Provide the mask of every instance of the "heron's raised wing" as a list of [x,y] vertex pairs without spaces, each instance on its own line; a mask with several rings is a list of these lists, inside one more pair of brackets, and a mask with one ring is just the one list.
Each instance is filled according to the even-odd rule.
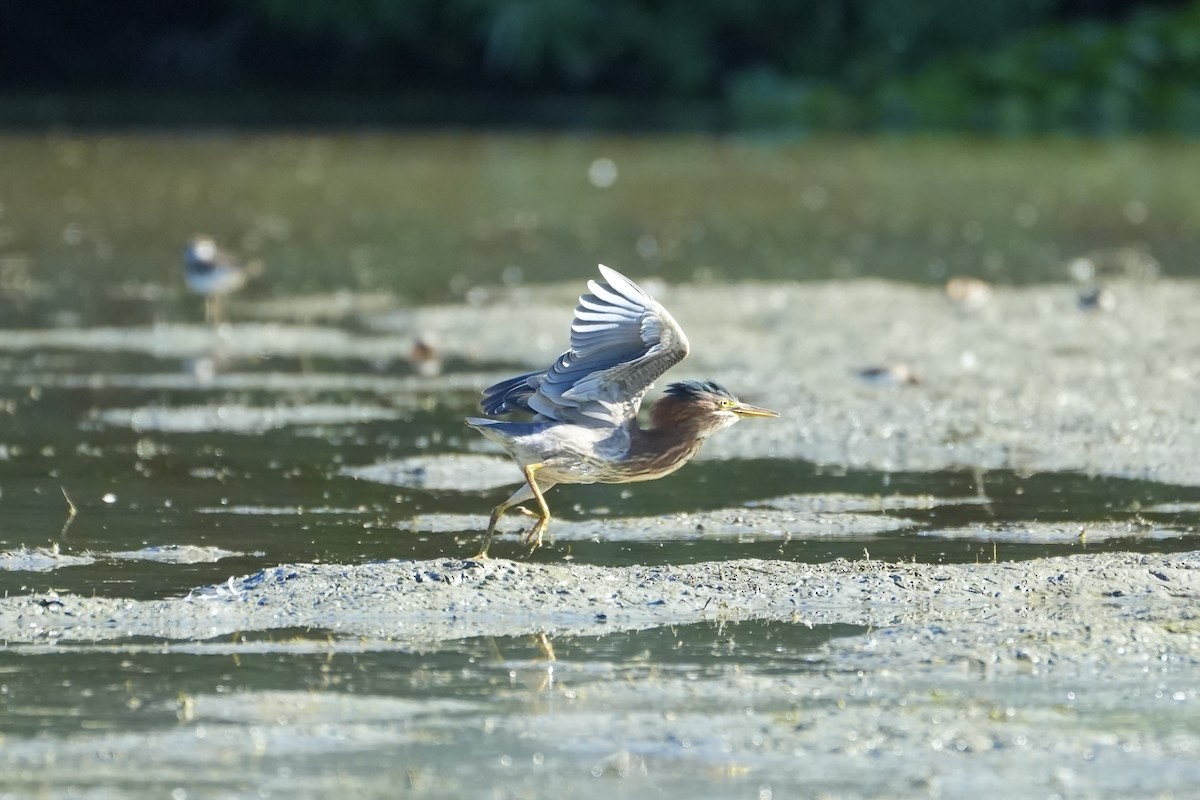
[[589,292],[579,298],[571,328],[570,348],[545,372],[521,376],[508,385],[506,395],[539,415],[556,420],[586,424],[619,424],[637,415],[642,397],[657,378],[687,355],[689,346],[685,333],[667,310],[629,279],[604,265],[599,266],[603,281],[588,281]]
[[535,413],[529,405],[529,399],[536,391],[545,375],[545,371],[535,371],[507,379],[484,389],[480,406],[484,413],[490,416],[512,412],[522,412]]

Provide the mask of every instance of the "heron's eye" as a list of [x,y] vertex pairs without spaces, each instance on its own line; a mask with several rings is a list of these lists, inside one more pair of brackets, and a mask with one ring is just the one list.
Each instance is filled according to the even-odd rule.
[[728,409],[732,408],[736,405],[732,400],[726,399],[722,399],[720,402],[720,407],[724,409]]

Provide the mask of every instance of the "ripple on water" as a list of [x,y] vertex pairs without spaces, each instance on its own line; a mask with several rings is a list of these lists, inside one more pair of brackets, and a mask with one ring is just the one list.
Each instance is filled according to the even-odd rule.
[[402,487],[430,490],[484,491],[502,486],[516,484],[522,480],[520,472],[511,460],[501,457],[478,455],[448,454],[405,458],[367,466],[342,468],[341,474],[348,477]]
[[403,395],[426,395],[431,392],[472,391],[507,377],[507,373],[460,372],[431,377],[402,376],[331,372],[216,372],[201,379],[191,370],[171,372],[145,373],[81,373],[27,372],[9,376],[7,380],[18,387],[51,387],[94,390],[103,388],[187,391],[262,391],[285,392],[308,391],[350,391],[373,392],[389,396],[395,402],[412,401]]
[[40,350],[76,350],[88,352],[123,352],[142,353],[161,358],[184,358],[219,354],[225,357],[259,357],[265,354],[289,356],[308,355],[348,358],[381,358],[402,357],[412,347],[408,337],[393,336],[360,337],[346,331],[329,327],[239,323],[216,328],[200,325],[166,324],[149,327],[116,327],[60,328],[7,331],[0,343],[0,350],[11,351]]
[[250,516],[300,516],[313,514],[330,515],[352,515],[366,513],[370,510],[367,506],[344,507],[324,506],[273,506],[251,505],[229,505],[225,506],[203,506],[195,509],[196,513],[205,514],[230,514]]
[[[801,512],[738,508],[689,513],[685,512],[651,517],[574,520],[554,519],[547,530],[547,538],[559,541],[684,541],[704,539],[736,538],[740,540],[786,539],[791,537],[810,538],[833,538],[881,533],[918,527],[920,523],[904,519],[875,515],[847,513]],[[441,533],[479,530],[487,515],[435,514],[421,515],[398,525],[414,532]],[[500,538],[516,538],[522,523],[516,519],[506,523],[510,530],[496,533]]]
[[945,498],[928,495],[858,495],[839,493],[824,494],[795,494],[748,502],[747,507],[762,507],[788,511],[823,512],[872,512],[900,510],[922,510],[941,506],[982,505],[989,503],[989,498],[980,496]]
[[989,542],[1042,544],[1063,544],[1077,541],[1094,543],[1123,538],[1158,539],[1171,539],[1187,535],[1189,531],[1178,528],[1129,522],[1084,522],[1062,523],[1015,522],[939,529],[921,530],[918,535],[931,537]]
[[165,406],[148,406],[130,409],[110,409],[97,412],[96,417],[101,423],[116,427],[130,428],[136,431],[155,431],[179,433],[221,431],[235,433],[256,433],[297,424],[343,424],[396,419],[401,415],[397,409],[363,404],[320,404],[259,407],[234,404],[171,407]]

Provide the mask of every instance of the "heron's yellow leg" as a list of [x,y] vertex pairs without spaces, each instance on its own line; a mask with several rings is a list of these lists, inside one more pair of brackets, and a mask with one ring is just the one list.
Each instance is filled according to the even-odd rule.
[[[534,478],[534,474],[541,464],[528,465],[523,470],[528,484],[538,503],[541,514],[535,514],[519,506],[517,510],[538,518],[533,528],[526,538],[526,544],[530,544],[536,538],[534,549],[541,544],[541,534],[545,527],[550,515],[543,495]],[[496,506],[492,511],[487,529],[480,552],[474,557],[477,559],[487,559],[490,545],[499,521],[505,512],[515,504],[510,499]]]
[[525,466],[523,470],[530,488],[533,492],[541,513],[537,521],[525,539],[527,545],[532,544],[532,550],[536,550],[542,543],[542,535],[550,519],[550,511],[541,490],[536,482],[535,473],[543,465],[539,463]]
[[489,523],[480,552],[473,558],[482,560],[488,558],[488,552],[495,530],[500,519],[503,514],[509,507],[508,503],[504,502],[494,508],[489,519]]

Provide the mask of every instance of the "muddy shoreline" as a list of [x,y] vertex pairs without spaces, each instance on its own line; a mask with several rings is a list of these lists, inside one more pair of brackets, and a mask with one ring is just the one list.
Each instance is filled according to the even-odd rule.
[[[701,458],[780,458],[883,471],[916,471],[960,467],[1028,472],[1064,470],[1200,487],[1200,410],[1192,400],[1200,390],[1200,374],[1190,341],[1177,332],[1189,329],[1200,298],[1200,283],[1178,280],[1112,280],[1105,287],[1115,304],[1107,310],[1081,310],[1078,286],[995,287],[985,305],[972,311],[950,302],[939,289],[878,281],[713,285],[662,285],[638,275],[688,331],[693,353],[662,380],[714,377],[746,399],[783,412],[779,420],[745,424],[708,442]],[[230,358],[276,355],[404,360],[416,337],[437,341],[441,356],[456,363],[486,365],[486,370],[430,378],[310,376],[304,381],[377,390],[402,409],[432,391],[472,392],[516,369],[546,366],[562,351],[579,282],[552,286],[494,290],[473,304],[365,312],[355,320],[367,333],[282,322],[253,322],[254,305],[241,312],[250,319],[223,333],[182,325],[140,329],[9,331],[0,340],[0,352],[56,348],[144,353],[167,359],[208,356],[215,350]],[[75,376],[16,374],[14,384],[193,388],[288,387],[295,377],[232,373],[204,381],[184,376]],[[156,422],[164,411],[154,406],[113,412],[104,422],[117,425],[185,425],[185,421]],[[863,380],[861,371],[900,365],[920,378],[918,384]],[[245,410],[287,422],[288,409]],[[513,307],[522,308],[523,325],[509,325]],[[504,330],[504,336],[478,336],[480,330]],[[355,413],[387,414],[383,409],[365,408]]]
[[[1122,630],[1122,617],[1140,623],[1177,621],[1189,632],[1197,610],[1189,605],[1200,597],[1200,552],[1174,555],[1096,554],[1020,562],[946,565],[865,561],[804,564],[781,561],[739,560],[664,567],[605,567],[582,564],[540,564],[503,560],[388,561],[354,565],[282,565],[191,592],[186,597],[139,601],[48,594],[0,598],[0,636],[10,644],[117,641],[133,637],[183,641],[210,639],[239,631],[310,627],[354,637],[426,645],[469,637],[525,634],[584,635],[719,619],[783,619],[812,624],[843,623],[878,627],[993,622],[999,642],[1017,622],[1025,631],[1083,646],[1073,634],[1081,618],[1095,616]],[[1046,609],[1074,609],[1074,617],[1061,619]],[[1193,648],[1199,643],[1187,636],[1180,640]]]
[[[1078,288],[1069,284],[995,288],[985,306],[970,311],[949,301],[939,289],[871,280],[849,282],[657,286],[656,294],[686,329],[693,348],[688,358],[663,378],[714,377],[746,399],[781,411],[782,418],[765,423],[746,423],[706,444],[705,457],[798,458],[819,463],[889,471],[973,467],[1024,472],[1065,470],[1200,486],[1200,464],[1190,455],[1200,449],[1200,410],[1193,401],[1200,384],[1192,342],[1177,333],[1191,328],[1193,311],[1200,303],[1200,283],[1177,280],[1139,281],[1124,279],[1105,284],[1115,305],[1105,312],[1080,309]],[[511,360],[516,355],[531,368],[550,363],[565,342],[566,324],[578,285],[504,291],[475,308],[444,307],[376,317],[373,324],[383,331],[433,331],[449,350],[493,363]],[[905,364],[921,382],[895,386],[862,380],[860,370]],[[504,323],[512,307],[521,307],[529,322],[515,328]],[[476,337],[478,329],[506,331],[503,337]]]
[[[209,654],[244,659],[255,653],[315,652],[359,658],[374,650],[408,650],[424,658],[464,640],[537,634],[550,643],[653,628],[685,630],[690,622],[731,629],[739,622],[774,620],[803,629],[852,624],[864,631],[819,645],[803,668],[769,675],[754,669],[691,671],[621,666],[618,681],[586,659],[500,661],[516,684],[498,693],[502,702],[532,703],[543,712],[501,714],[468,698],[415,705],[352,694],[260,692],[231,697],[211,693],[171,703],[182,724],[151,735],[97,732],[58,741],[11,738],[0,757],[15,786],[109,785],[94,753],[138,767],[142,789],[171,785],[180,768],[234,768],[220,784],[237,796],[249,785],[313,796],[349,785],[380,797],[388,790],[388,774],[371,769],[348,784],[320,761],[295,760],[310,745],[339,760],[398,752],[414,797],[474,794],[496,781],[542,796],[554,785],[588,798],[686,790],[700,797],[762,789],[827,797],[956,796],[966,792],[1058,793],[1079,797],[1186,796],[1200,777],[1200,700],[1193,677],[1200,661],[1200,553],[1169,555],[1091,554],[1026,562],[959,565],[887,564],[869,560],[815,564],[748,560],[653,568],[447,560],[336,565],[284,565],[171,599],[138,602],[49,595],[0,599],[0,632],[17,652]],[[310,627],[330,633],[326,641],[292,644],[239,643],[236,632]],[[432,773],[421,743],[428,735],[471,748],[472,760]]]

